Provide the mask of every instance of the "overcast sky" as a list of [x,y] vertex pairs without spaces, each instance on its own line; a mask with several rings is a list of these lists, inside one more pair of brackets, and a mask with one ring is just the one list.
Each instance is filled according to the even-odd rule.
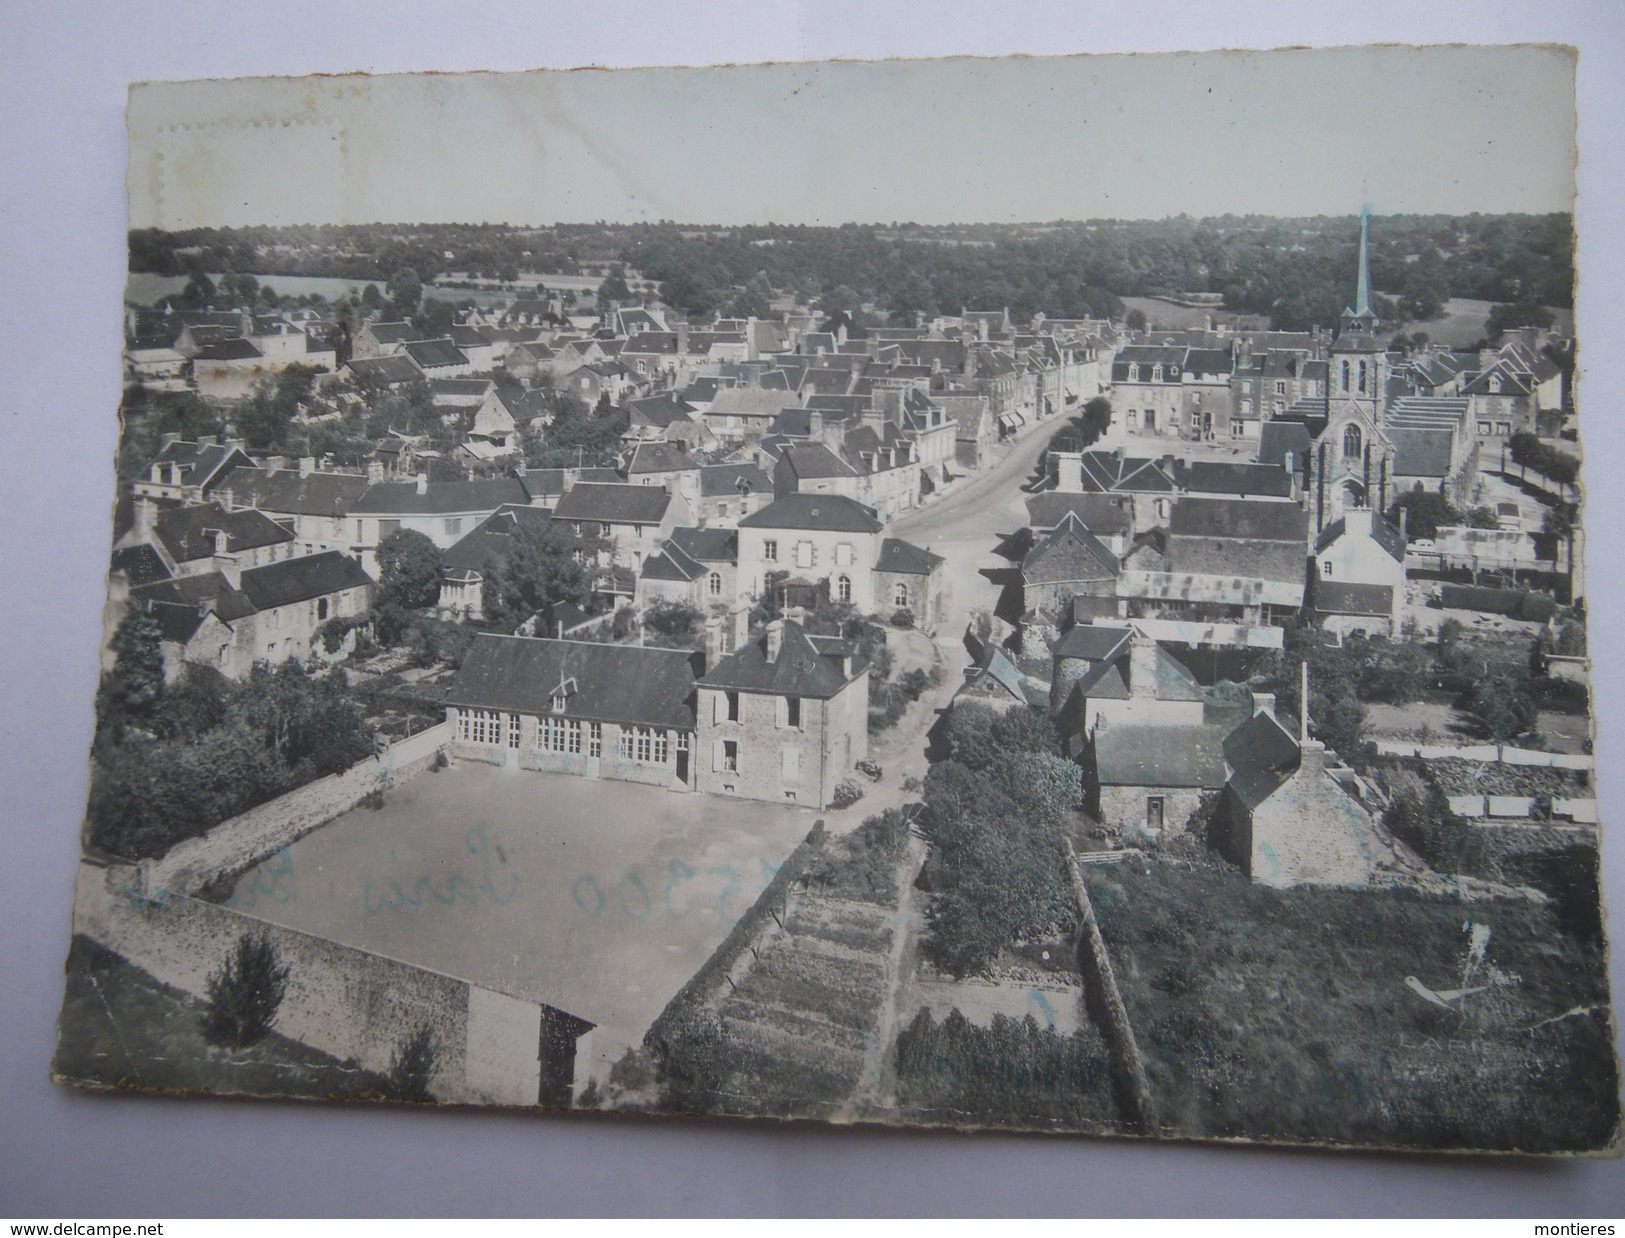
[[1564,51],[1530,46],[1343,49],[987,60],[965,59],[673,69],[199,81],[135,86],[130,100],[132,226],[461,221],[545,224],[563,220],[830,223],[905,220],[929,223],[1245,213],[1346,215],[1369,203],[1374,213],[1568,210],[1573,200],[1573,61]]

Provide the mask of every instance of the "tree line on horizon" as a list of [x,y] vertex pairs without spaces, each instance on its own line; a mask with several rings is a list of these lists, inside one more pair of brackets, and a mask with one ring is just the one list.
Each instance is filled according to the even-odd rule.
[[[671,223],[562,225],[537,230],[498,225],[373,225],[131,231],[130,270],[160,274],[244,272],[386,281],[409,269],[425,283],[453,272],[513,282],[524,272],[576,273],[620,263],[660,283],[662,299],[688,317],[763,312],[774,295],[790,294],[839,308],[871,306],[894,322],[966,309],[1008,309],[1019,320],[1040,312],[1056,317],[1121,317],[1122,298],[1182,292],[1219,294],[1228,310],[1267,317],[1278,330],[1331,324],[1352,298],[1358,229],[1352,218],[1279,219],[1253,216],[1198,219],[1182,216],[1163,220],[931,226],[896,224],[702,226]],[[1452,296],[1513,305],[1572,307],[1574,279],[1572,217],[1553,215],[1390,216],[1373,221],[1370,266],[1384,322],[1395,326],[1434,318]]]

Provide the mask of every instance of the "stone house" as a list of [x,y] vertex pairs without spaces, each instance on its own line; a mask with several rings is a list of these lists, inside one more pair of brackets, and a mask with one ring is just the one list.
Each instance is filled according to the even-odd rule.
[[1328,526],[1317,539],[1309,589],[1310,608],[1322,628],[1340,635],[1359,634],[1398,637],[1402,626],[1406,579],[1405,562],[1406,538],[1384,515],[1365,509],[1346,509],[1343,518]]
[[354,545],[364,568],[376,572],[376,550],[381,540],[404,528],[424,533],[440,550],[446,550],[476,525],[505,505],[528,505],[531,496],[519,478],[507,477],[460,481],[431,482],[421,473],[414,481],[372,484],[350,508]]
[[997,427],[988,401],[981,395],[958,395],[943,394],[932,396],[934,400],[955,423],[954,459],[959,468],[968,471],[979,471],[990,462],[993,448],[997,441]]
[[1203,725],[1127,724],[1096,727],[1083,754],[1085,807],[1096,819],[1132,838],[1142,831],[1154,841],[1169,832],[1178,833],[1201,805],[1203,795],[1220,791],[1226,776],[1221,730]]
[[[1204,720],[1204,695],[1192,672],[1137,626],[1120,631],[1123,638],[1113,642],[1111,627],[1080,637],[1089,627],[1079,625],[1056,642],[1050,699],[1060,701],[1054,718],[1067,754],[1075,757],[1087,747],[1098,730],[1108,727],[1200,727]],[[1088,655],[1104,653],[1097,659]]]
[[1044,695],[1032,684],[1006,652],[995,643],[989,641],[981,644],[973,664],[965,669],[963,682],[953,698],[953,705],[963,700],[985,705],[1002,713],[1018,708],[1027,709],[1043,708]]
[[1067,518],[1076,520],[1119,558],[1129,553],[1134,534],[1133,503],[1127,495],[1044,491],[1027,498],[1028,526],[1035,540],[1047,537]]
[[293,467],[285,467],[281,458],[267,458],[259,468],[235,467],[213,488],[216,499],[229,509],[251,506],[291,530],[297,544],[297,553],[312,554],[327,550],[355,551],[348,516],[351,507],[370,485],[363,474],[316,470],[314,458],[304,457]]
[[404,321],[383,322],[377,321],[368,321],[354,334],[352,360],[364,360],[396,354],[404,343],[420,339],[421,335],[411,323]]
[[645,559],[639,572],[635,602],[641,609],[656,601],[681,602],[703,610],[729,607],[736,604],[738,596],[738,531],[717,527],[674,529],[658,552]]
[[1171,455],[1158,458],[1130,457],[1119,451],[1049,452],[1053,491],[1064,493],[1086,493],[1107,494],[1127,499],[1132,504],[1133,528],[1141,530],[1167,524],[1179,494],[1175,461]]
[[150,500],[137,500],[135,525],[121,542],[151,544],[172,577],[201,575],[227,568],[249,569],[293,556],[295,536],[267,515],[252,509],[228,511],[215,504],[190,505],[156,510]]
[[941,622],[944,596],[944,558],[898,538],[883,538],[874,568],[874,588],[877,607],[883,615],[892,616],[906,611],[913,626],[927,633],[933,633]]
[[200,502],[207,498],[218,481],[232,470],[241,467],[253,467],[253,460],[244,453],[241,441],[229,440],[223,443],[210,435],[194,441],[182,440],[177,435],[166,433],[160,438],[160,449],[143,474],[131,483],[131,492],[136,499],[147,498],[165,502]]
[[636,571],[677,528],[694,524],[685,499],[661,486],[584,482],[572,486],[553,509],[554,518],[568,524],[576,537],[606,539],[609,544],[607,565]]
[[621,780],[677,789],[694,787],[695,682],[704,656],[691,651],[480,633],[475,638],[446,694],[447,718],[452,727],[451,754],[457,758],[534,771]]
[[757,465],[748,463],[705,465],[700,466],[700,494],[698,519],[702,525],[733,528],[744,517],[766,506],[774,500],[773,478]]
[[359,615],[370,608],[374,581],[352,557],[335,551],[277,561],[248,569],[229,566],[203,574],[165,581],[131,591],[131,604],[150,604],[160,624],[167,677],[178,676],[182,662],[207,666],[232,679],[244,678],[257,662],[274,666],[293,658],[306,662],[323,657],[316,634],[329,619]]
[[467,356],[447,337],[426,340],[422,339],[406,341],[399,346],[398,353],[407,357],[419,368],[427,379],[456,378],[465,377],[474,373],[474,367]]
[[1075,596],[1113,597],[1120,568],[1119,558],[1085,527],[1075,514],[1068,512],[1045,538],[1032,547],[1022,561],[1023,611],[1037,622],[1057,627],[1061,616]]
[[437,609],[444,618],[479,619],[484,616],[484,585],[487,574],[493,565],[505,562],[512,548],[515,536],[521,528],[546,526],[553,517],[546,509],[524,505],[504,505],[443,552],[443,574]]
[[719,662],[697,682],[697,788],[708,792],[823,809],[829,804],[838,785],[850,776],[856,762],[867,759],[868,668],[852,644],[836,637],[813,636],[794,620],[775,619],[762,635]]
[[1294,737],[1275,719],[1272,698],[1255,699],[1255,715],[1225,738],[1223,752],[1230,770],[1213,819],[1211,840],[1216,849],[1258,883],[1279,887],[1307,884],[1349,887],[1369,884],[1382,870],[1394,867],[1398,858],[1378,819],[1381,813],[1373,792],[1352,770],[1341,766],[1320,742]]
[[768,591],[771,575],[778,584],[793,587],[827,587],[831,600],[850,604],[863,614],[876,612],[874,565],[878,562],[883,525],[873,510],[841,494],[788,494],[739,521],[739,570],[737,586],[742,600],[760,598]]

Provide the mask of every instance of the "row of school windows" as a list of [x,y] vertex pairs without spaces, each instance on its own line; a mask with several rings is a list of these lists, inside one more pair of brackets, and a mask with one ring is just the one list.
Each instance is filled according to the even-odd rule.
[[[603,724],[545,717],[537,720],[536,750],[563,755],[586,755],[595,759],[603,755]],[[461,710],[458,715],[458,737],[464,742],[520,750],[523,742],[523,715],[483,710]],[[615,751],[621,759],[646,764],[666,764],[672,751],[687,752],[691,741],[689,732],[643,727],[621,728]]]

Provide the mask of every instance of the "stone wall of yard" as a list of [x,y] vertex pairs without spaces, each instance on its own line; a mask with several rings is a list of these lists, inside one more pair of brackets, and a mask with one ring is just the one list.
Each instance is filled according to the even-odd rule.
[[132,866],[100,867],[82,864],[76,891],[74,927],[165,984],[206,1001],[209,982],[246,933],[266,938],[289,971],[288,987],[274,1025],[278,1033],[367,1070],[387,1074],[401,1045],[421,1028],[428,1028],[437,1049],[436,1069],[429,1085],[434,1098],[448,1103],[536,1105],[539,1097],[567,1098],[575,1087],[573,1055],[551,1054],[544,1078],[544,1043],[566,1028],[573,1044],[590,1026],[550,1007],[477,986],[463,980],[258,919],[243,912],[171,892],[155,899],[144,894]]
[[384,751],[338,774],[324,777],[219,824],[205,834],[178,843],[162,856],[139,865],[140,889],[147,898],[162,898],[172,893],[195,894],[216,883],[250,869],[318,827],[357,806],[371,794],[395,787],[431,766],[451,740],[450,724],[443,723],[391,744]]

